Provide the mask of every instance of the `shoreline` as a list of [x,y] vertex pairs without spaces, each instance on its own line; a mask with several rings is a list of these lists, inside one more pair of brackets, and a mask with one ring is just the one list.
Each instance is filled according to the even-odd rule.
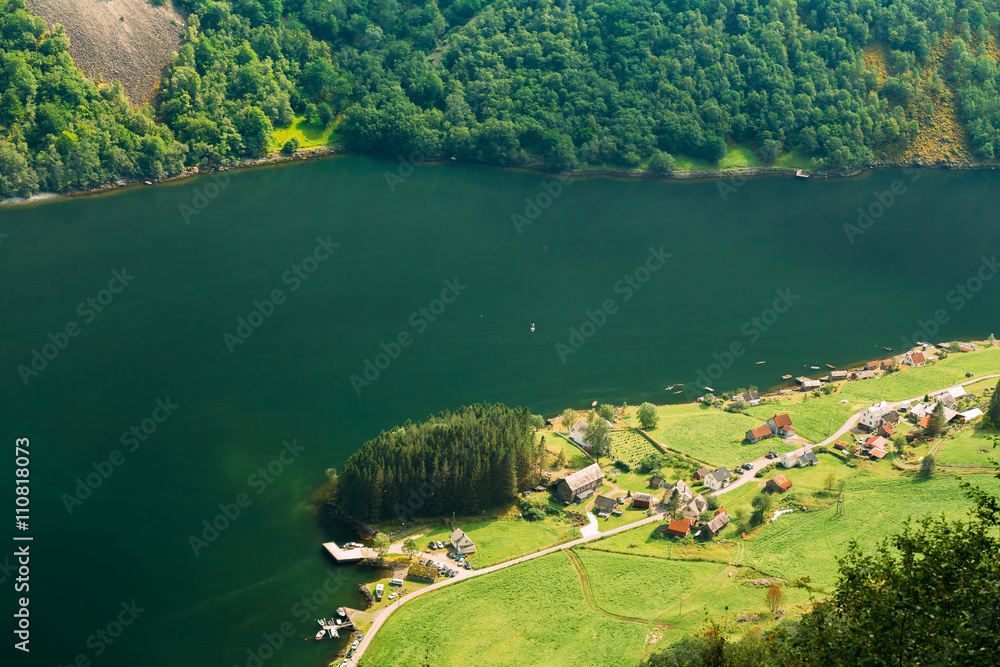
[[[977,171],[1000,170],[1000,163],[922,163],[915,161],[878,161],[844,171],[810,172],[802,168],[786,167],[749,167],[722,170],[680,171],[662,174],[640,169],[580,169],[555,173],[538,162],[506,167],[474,162],[462,162],[467,165],[486,166],[556,175],[567,179],[594,177],[685,181],[739,179],[779,175],[797,177],[797,172],[804,171],[803,179],[849,178],[880,169],[899,169],[908,168]],[[331,144],[326,146],[296,151],[294,155],[285,155],[279,152],[259,158],[241,160],[233,164],[203,169],[196,166],[157,181],[142,179],[121,180],[90,189],[62,193],[40,192],[26,198],[13,197],[0,201],[0,206],[19,206],[69,198],[102,194],[139,185],[152,186],[222,171],[249,168],[307,159],[334,156],[363,156],[386,159],[387,156],[348,152],[343,144]],[[447,158],[427,159],[426,164],[445,164],[451,162]]]

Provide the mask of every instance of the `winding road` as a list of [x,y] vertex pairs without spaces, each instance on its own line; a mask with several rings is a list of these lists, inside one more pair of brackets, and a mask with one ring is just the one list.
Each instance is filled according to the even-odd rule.
[[[363,639],[352,657],[340,664],[354,666],[358,663],[377,632],[396,610],[416,597],[456,582],[485,574],[571,548],[587,542],[662,520],[663,513],[654,513],[649,517],[605,532],[587,534],[580,538],[479,570],[467,571],[459,569],[460,577],[453,579],[445,579],[398,599],[387,607],[373,613],[373,624],[365,634]],[[826,445],[833,442],[854,427],[864,410],[861,410],[848,418],[842,426],[831,436],[819,443],[794,450],[795,454],[800,454],[814,447]],[[737,481],[712,495],[717,496],[731,491],[751,481],[758,481],[753,475],[755,471],[773,461],[764,457],[752,461],[753,469],[747,472]],[[936,396],[954,386],[963,386],[994,378],[1000,378],[1000,373],[977,377],[930,393],[930,396]],[[590,514],[591,524],[583,528],[588,533],[593,529],[594,517]],[[887,402],[890,407],[897,408],[905,401]],[[908,400],[913,401],[923,399],[922,395]],[[393,545],[394,550],[400,545]]]

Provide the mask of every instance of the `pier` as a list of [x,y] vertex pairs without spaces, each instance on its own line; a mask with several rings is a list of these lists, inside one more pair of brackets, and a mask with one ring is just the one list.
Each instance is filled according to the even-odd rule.
[[374,550],[366,547],[349,549],[344,549],[340,547],[334,542],[323,543],[324,549],[332,556],[337,563],[352,563],[371,558],[376,558],[379,554]]

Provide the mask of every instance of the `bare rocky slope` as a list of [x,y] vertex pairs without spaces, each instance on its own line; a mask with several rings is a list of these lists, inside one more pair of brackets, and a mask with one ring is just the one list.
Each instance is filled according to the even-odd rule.
[[45,20],[50,27],[62,23],[70,40],[70,53],[84,74],[95,81],[100,74],[106,84],[119,79],[132,104],[137,106],[152,101],[163,70],[173,52],[178,50],[185,25],[184,18],[168,3],[156,7],[147,0],[24,0],[30,11]]

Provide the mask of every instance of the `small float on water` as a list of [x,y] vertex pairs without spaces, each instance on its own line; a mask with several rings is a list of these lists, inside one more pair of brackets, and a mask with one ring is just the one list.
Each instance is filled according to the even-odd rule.
[[791,379],[792,376],[790,374],[786,374],[781,376],[781,379],[786,380]]
[[533,322],[530,328],[530,332],[533,333],[534,333],[536,328],[534,323]]

